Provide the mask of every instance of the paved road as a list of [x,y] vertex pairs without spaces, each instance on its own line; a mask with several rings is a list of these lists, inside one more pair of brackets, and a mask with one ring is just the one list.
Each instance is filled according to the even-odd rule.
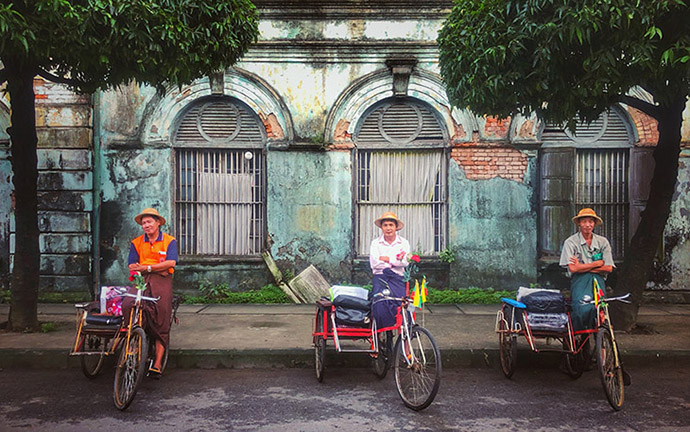
[[0,373],[0,430],[93,431],[148,431],[159,430],[318,431],[348,431],[537,430],[690,430],[690,371],[686,368],[640,368],[631,370],[634,384],[626,389],[626,402],[622,412],[612,412],[605,400],[596,371],[590,371],[574,382],[556,368],[530,368],[523,366],[510,381],[505,379],[498,370],[487,368],[457,369],[445,372],[441,389],[435,402],[427,409],[418,413],[405,408],[398,397],[392,376],[379,382],[367,369],[329,368],[324,383],[317,383],[311,369],[253,369],[173,370],[161,381],[146,380],[132,406],[125,412],[116,411],[111,400],[113,371],[109,370],[95,380],[86,380],[78,369],[56,371],[6,370]]

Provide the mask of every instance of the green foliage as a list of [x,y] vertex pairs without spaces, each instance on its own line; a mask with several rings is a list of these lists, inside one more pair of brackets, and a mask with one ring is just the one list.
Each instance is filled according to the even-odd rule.
[[291,269],[286,269],[283,273],[283,279],[285,282],[289,282],[291,280],[295,277],[294,271]]
[[569,122],[573,128],[576,115],[586,121],[594,120],[635,86],[640,85],[661,104],[684,99],[690,90],[690,10],[689,3],[678,0],[641,1],[635,0],[457,0],[438,37],[441,71],[452,103],[459,107],[469,107],[475,114],[505,116],[536,112],[548,121]]
[[215,284],[208,281],[202,281],[199,288],[203,296],[184,296],[184,303],[193,304],[218,303],[225,304],[269,303],[291,303],[291,301],[285,293],[276,286],[272,284],[267,285],[258,290],[252,290],[240,292],[231,291],[227,283]]
[[43,333],[47,333],[55,331],[57,329],[57,325],[53,322],[42,322],[40,326],[40,331]]
[[[84,292],[47,292],[47,293],[38,293],[38,303],[61,303],[70,304],[91,301],[92,299],[91,294]],[[8,290],[0,290],[0,304],[10,304],[11,292]]]
[[439,255],[439,259],[443,262],[450,264],[454,262],[455,260],[455,255],[453,251],[449,248],[445,248],[445,249],[441,251]]
[[216,1],[192,0],[179,1],[153,0],[93,0],[87,1],[49,0],[37,0],[30,2],[4,2],[0,9],[0,54],[5,65],[9,66],[11,60],[28,68],[39,67],[80,82],[74,86],[87,91],[119,85],[133,80],[158,86],[168,82],[180,85],[234,64],[256,39],[258,34],[258,13],[251,0],[220,0]]
[[515,298],[515,291],[496,291],[492,289],[472,288],[453,290],[440,290],[432,288],[428,288],[428,293],[427,302],[431,304],[497,304],[501,303],[500,297]]

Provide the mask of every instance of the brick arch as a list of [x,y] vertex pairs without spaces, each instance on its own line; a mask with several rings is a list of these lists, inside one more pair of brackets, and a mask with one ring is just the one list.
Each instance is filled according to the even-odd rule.
[[634,143],[635,146],[642,147],[651,147],[656,146],[658,142],[659,134],[657,127],[658,125],[658,121],[652,117],[633,107],[625,106],[626,111],[631,121],[634,125],[637,135],[637,139]]
[[[223,76],[222,94],[234,97],[248,106],[261,120],[266,130],[267,144],[278,146],[288,145],[293,139],[294,135],[291,114],[279,94],[262,79],[255,75],[243,70],[233,68],[224,72]],[[162,144],[171,145],[174,131],[178,117],[192,104],[202,99],[217,93],[212,92],[209,77],[196,80],[191,84],[180,89],[174,87],[168,88],[165,94],[146,121],[143,140],[147,144]]]
[[[352,148],[352,136],[355,127],[361,120],[369,108],[384,100],[394,97],[393,86],[393,75],[389,69],[382,69],[364,76],[355,81],[341,93],[327,116],[324,137],[325,142],[332,143],[335,148]],[[459,130],[465,131],[472,130],[472,125],[464,125],[457,121],[451,110],[451,105],[447,98],[445,90],[440,76],[424,70],[414,69],[410,75],[406,96],[423,102],[437,113],[450,137],[458,136]]]

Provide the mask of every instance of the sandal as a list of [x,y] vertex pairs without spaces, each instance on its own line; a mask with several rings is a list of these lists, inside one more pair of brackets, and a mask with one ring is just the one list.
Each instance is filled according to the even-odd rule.
[[148,370],[147,376],[148,376],[154,379],[160,379],[162,375],[162,371],[158,368],[156,368],[152,366]]

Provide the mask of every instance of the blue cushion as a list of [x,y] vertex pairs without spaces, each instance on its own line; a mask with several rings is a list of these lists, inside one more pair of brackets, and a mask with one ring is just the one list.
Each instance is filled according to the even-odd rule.
[[524,309],[527,307],[524,303],[511,299],[503,297],[501,299],[502,303],[503,302],[514,307]]

